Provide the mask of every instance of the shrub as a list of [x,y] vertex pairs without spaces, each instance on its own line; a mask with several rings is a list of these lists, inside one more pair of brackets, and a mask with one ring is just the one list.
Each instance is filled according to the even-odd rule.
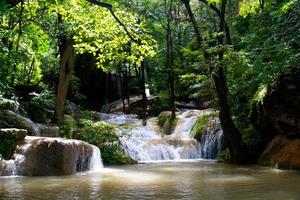
[[231,156],[228,148],[226,148],[226,149],[222,151],[219,153],[218,152],[217,158],[218,162],[222,162],[229,163],[231,159]]
[[55,108],[55,104],[56,100],[55,99],[55,95],[50,91],[46,90],[45,89],[42,93],[32,98],[31,102],[34,104],[42,106],[45,108],[50,110],[54,110]]
[[60,124],[59,128],[60,132],[60,136],[64,138],[70,139],[73,138],[73,134],[77,128],[77,124],[75,119],[71,116],[69,115],[65,115],[64,118],[64,120],[62,124]]
[[26,135],[27,135],[27,131],[26,130],[16,129],[1,129],[0,132],[0,139],[1,137],[0,144],[0,154],[3,159],[11,159],[12,156],[18,144],[23,141]]
[[80,127],[79,132],[76,138],[84,141],[99,147],[101,151],[103,162],[106,164],[131,164],[135,162],[122,152],[119,147],[120,142],[117,133],[117,127],[108,123],[104,122],[94,122],[90,120],[82,120],[78,123]]

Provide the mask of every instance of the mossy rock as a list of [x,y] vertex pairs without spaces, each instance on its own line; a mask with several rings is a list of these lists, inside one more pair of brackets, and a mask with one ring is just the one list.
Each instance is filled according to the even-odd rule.
[[230,152],[228,148],[224,149],[223,151],[219,152],[217,156],[217,160],[218,162],[229,163],[231,162],[231,157]]
[[168,118],[165,123],[162,129],[162,133],[165,135],[169,135],[172,134],[172,133],[174,130],[177,124],[178,120],[178,118],[173,119],[169,118]]
[[118,147],[114,146],[104,146],[100,147],[101,152],[101,156],[104,164],[109,165],[116,165],[133,164],[137,164],[137,161],[136,161],[132,159],[128,156],[121,150]]
[[8,99],[2,98],[0,98],[0,109],[14,111],[12,112],[17,112],[19,107],[19,103],[16,101]]
[[0,120],[4,121],[7,124],[17,128],[23,129],[27,129],[28,127],[28,125],[15,113],[11,111],[7,110],[1,110],[0,108]]
[[10,127],[14,127],[20,129],[25,129],[27,130],[29,135],[33,134],[34,132],[34,131],[30,124],[28,120],[27,120],[21,116],[11,111],[7,110],[1,110],[0,108],[0,121],[6,122],[4,123],[10,126]]
[[3,159],[7,159],[5,160],[11,159],[12,155],[13,155],[16,148],[18,144],[22,143],[27,134],[27,130],[21,129],[0,129],[0,139],[1,137],[0,144],[0,154],[2,155]]
[[51,121],[54,117],[54,112],[45,108],[42,104],[38,104],[38,103],[31,101],[33,102],[26,102],[22,103],[21,107],[23,111],[29,118],[35,122],[42,123],[50,123]]
[[193,127],[191,131],[190,136],[198,140],[200,140],[202,135],[208,127],[213,125],[217,127],[214,128],[216,129],[220,128],[220,124],[216,123],[215,124],[209,123],[213,120],[219,117],[217,112],[214,113],[209,114],[205,115],[202,115],[198,117],[196,122]]
[[[171,118],[172,112],[170,111],[164,111],[160,113],[158,117],[158,123],[161,128],[162,128],[164,127],[166,122],[167,122],[167,120]],[[180,113],[178,112],[176,112],[175,114],[177,117]]]

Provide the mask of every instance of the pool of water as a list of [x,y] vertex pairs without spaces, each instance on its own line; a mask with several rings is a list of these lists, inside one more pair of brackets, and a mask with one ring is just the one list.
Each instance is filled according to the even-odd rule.
[[0,199],[43,200],[49,200],[53,199],[57,200],[96,199],[177,199],[213,200],[215,199],[242,200],[240,199],[254,200],[258,199],[265,200],[300,200],[300,173],[296,171],[285,171],[255,166],[236,166],[216,163],[211,161],[201,162],[184,162],[178,163],[174,162],[156,163],[151,163],[127,166],[120,166],[112,168],[105,168],[100,172],[79,174],[71,176],[33,177],[4,177],[0,178]]

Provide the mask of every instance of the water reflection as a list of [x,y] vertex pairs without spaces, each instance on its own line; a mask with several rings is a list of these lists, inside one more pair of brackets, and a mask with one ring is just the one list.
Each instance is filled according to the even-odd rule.
[[130,166],[126,166],[115,168],[106,168],[102,171],[97,173],[84,173],[73,176],[51,177],[26,177],[0,178],[0,199],[34,200],[45,199],[57,199],[61,200],[78,199],[186,199],[228,199],[232,200],[239,199],[283,199],[287,200],[300,199],[300,173],[293,171],[280,171],[261,167],[253,166],[239,167],[211,162],[199,162],[197,163],[156,163]]

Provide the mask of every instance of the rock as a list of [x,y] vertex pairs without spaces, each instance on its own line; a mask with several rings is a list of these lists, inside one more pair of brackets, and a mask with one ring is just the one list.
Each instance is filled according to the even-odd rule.
[[252,110],[251,117],[253,123],[258,130],[263,133],[267,143],[274,138],[274,136],[279,134],[284,135],[290,138],[300,138],[300,71],[293,73],[293,76],[283,77],[278,81],[278,83],[268,89],[268,93],[261,104],[256,104]]
[[12,158],[12,156],[18,144],[22,143],[27,134],[27,131],[23,129],[0,129],[0,139],[1,137],[0,144],[0,155],[2,155],[4,159],[8,159]]
[[15,156],[15,160],[17,168],[17,174],[20,175],[32,176],[55,175],[64,175],[73,174],[77,172],[89,170],[91,161],[93,154],[93,146],[85,142],[77,140],[70,140],[59,138],[33,137],[27,136],[25,139],[25,143],[17,149]]
[[58,126],[41,124],[40,123],[36,123],[29,119],[13,112],[8,110],[0,110],[0,120],[3,120],[12,127],[15,127],[21,129],[25,129],[28,131],[28,135],[39,136],[58,137],[59,135],[59,130]]
[[[170,117],[172,113],[171,111],[164,111],[160,113],[158,117]],[[176,117],[177,116],[181,114],[179,112],[175,112]]]
[[14,172],[15,170],[14,165],[14,161],[12,160],[0,160],[0,176],[6,176],[15,175]]
[[19,106],[20,106],[18,102],[13,100],[2,98],[0,98],[0,109],[5,110],[9,110],[13,112],[18,112],[19,108]]
[[71,113],[69,114],[75,118],[79,118],[80,116],[80,108],[74,103],[68,100],[66,102],[66,109]]
[[285,136],[280,135],[282,136],[277,136],[270,142],[262,155],[259,160],[259,164],[263,165],[272,166],[277,168],[290,169],[300,169],[300,139],[290,139]]

